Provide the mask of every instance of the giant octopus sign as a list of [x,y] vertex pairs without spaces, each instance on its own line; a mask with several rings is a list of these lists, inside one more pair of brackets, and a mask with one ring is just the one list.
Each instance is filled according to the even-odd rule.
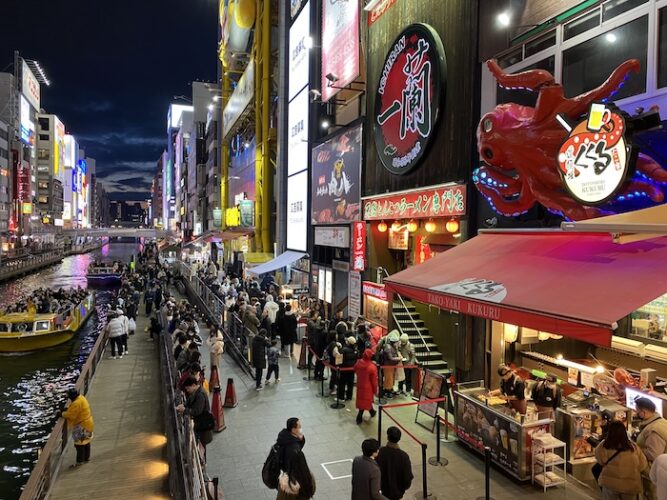
[[539,203],[550,211],[571,220],[582,220],[610,213],[616,202],[646,197],[656,204],[665,199],[660,185],[667,184],[667,171],[649,156],[640,152],[632,143],[632,134],[654,126],[660,121],[656,108],[648,113],[631,117],[607,102],[622,85],[630,73],[639,71],[639,60],[629,60],[620,65],[602,85],[584,94],[566,99],[562,86],[546,70],[531,70],[516,74],[506,74],[493,59],[486,64],[502,88],[530,90],[539,93],[535,108],[511,103],[498,105],[493,111],[483,116],[477,130],[478,148],[483,165],[473,173],[473,181],[495,210],[506,216],[520,215]]

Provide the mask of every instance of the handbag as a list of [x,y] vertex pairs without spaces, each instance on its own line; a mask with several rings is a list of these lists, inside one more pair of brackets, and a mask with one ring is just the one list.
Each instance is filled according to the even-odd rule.
[[211,412],[206,410],[196,418],[194,424],[194,431],[197,433],[202,433],[207,431],[211,431],[215,426],[215,421],[213,416]]
[[605,466],[611,462],[615,457],[623,451],[624,450],[617,450],[615,454],[604,464],[597,463],[593,465],[592,469],[592,473],[596,481],[597,482]]

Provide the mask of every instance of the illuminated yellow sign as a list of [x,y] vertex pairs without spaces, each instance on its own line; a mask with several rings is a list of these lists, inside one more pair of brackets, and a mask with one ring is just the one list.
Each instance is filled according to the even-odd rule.
[[22,214],[28,215],[32,214],[33,210],[33,208],[32,203],[27,202],[23,202],[25,203],[22,203]]
[[240,212],[239,208],[236,207],[232,208],[227,208],[225,211],[225,222],[226,226],[231,227],[238,227],[240,224]]

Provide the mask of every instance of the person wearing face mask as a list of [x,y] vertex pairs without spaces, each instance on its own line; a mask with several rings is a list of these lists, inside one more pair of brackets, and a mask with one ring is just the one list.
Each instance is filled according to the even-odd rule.
[[297,454],[300,453],[305,445],[305,438],[300,419],[296,417],[292,417],[287,420],[285,429],[281,430],[277,438],[276,443],[279,447],[280,453],[280,466],[281,470],[287,472],[291,470],[292,462]]
[[[649,470],[658,456],[667,452],[667,421],[658,414],[654,403],[649,398],[639,398],[635,399],[636,413],[641,420],[638,426],[640,432],[639,433],[636,440],[637,444],[644,454],[648,462]],[[644,492],[645,499],[652,500],[657,498],[656,488],[646,473],[643,474]]]
[[557,384],[557,378],[552,375],[548,375],[545,379],[537,383],[532,391],[532,398],[537,408],[538,412],[542,413],[551,411],[555,412],[560,405],[561,399],[561,391]]
[[518,412],[522,415],[525,415],[527,410],[527,403],[525,397],[525,384],[523,380],[515,374],[509,366],[502,364],[498,369],[498,374],[501,376],[500,389],[489,392],[491,396],[503,395],[510,407]]

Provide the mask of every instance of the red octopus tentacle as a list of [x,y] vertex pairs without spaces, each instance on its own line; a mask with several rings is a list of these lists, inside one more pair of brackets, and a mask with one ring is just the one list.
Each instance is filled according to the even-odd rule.
[[667,183],[667,171],[650,156],[640,153],[638,156],[636,164],[637,170],[640,175],[650,180],[663,183]]
[[514,74],[508,74],[500,67],[495,59],[491,59],[486,62],[488,68],[495,78],[500,87],[509,88],[533,90],[537,90],[542,86],[555,84],[555,79],[548,71],[538,69],[526,71]]
[[496,191],[478,183],[477,188],[487,199],[496,211],[506,216],[515,216],[525,212],[534,206],[536,200],[528,188],[523,184],[520,192],[515,200],[507,200]]
[[654,202],[659,203],[664,200],[664,194],[658,187],[651,184],[647,182],[639,180],[634,180],[629,183],[627,187],[624,191],[626,193],[640,193],[644,194],[650,198]]

